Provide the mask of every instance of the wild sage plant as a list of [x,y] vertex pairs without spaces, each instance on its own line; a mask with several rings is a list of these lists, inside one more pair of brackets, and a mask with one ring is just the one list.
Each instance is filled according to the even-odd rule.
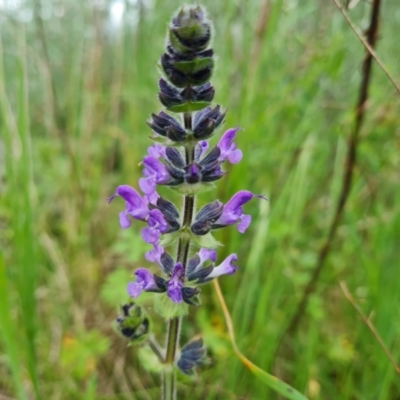
[[[209,81],[214,67],[213,49],[209,48],[212,30],[211,24],[202,7],[196,5],[182,7],[173,18],[169,26],[166,51],[161,57],[160,63],[164,76],[159,81],[159,100],[169,113],[163,111],[152,115],[148,124],[153,132],[153,143],[143,161],[143,177],[138,181],[142,194],[128,184],[119,186],[109,202],[118,196],[125,200],[125,210],[118,215],[122,229],[130,228],[132,220],[144,221],[147,225],[142,231],[142,239],[153,246],[145,255],[147,260],[158,265],[160,270],[158,274],[142,267],[135,271],[136,280],[128,284],[128,294],[134,299],[144,292],[155,292],[155,308],[167,321],[166,349],[161,349],[150,336],[150,345],[164,364],[162,395],[164,399],[176,398],[176,369],[188,375],[193,374],[196,367],[204,364],[206,354],[202,339],[193,340],[179,349],[179,334],[182,317],[188,313],[189,306],[200,306],[200,286],[225,274],[233,274],[236,270],[237,254],[232,254],[218,264],[216,249],[218,243],[212,236],[212,231],[234,225],[243,234],[251,223],[251,216],[243,213],[243,206],[257,195],[245,190],[236,193],[225,204],[216,200],[195,211],[196,194],[212,188],[215,182],[224,177],[223,163],[239,163],[243,155],[234,142],[239,129],[233,128],[226,131],[215,146],[209,149],[209,140],[224,122],[225,114],[220,105],[210,106],[216,91]],[[123,315],[117,320],[121,332],[133,342],[149,339],[149,321],[142,309],[132,302],[122,307]],[[183,195],[183,205],[181,209],[157,193],[157,185],[165,185]],[[170,251],[177,248],[175,257]]]

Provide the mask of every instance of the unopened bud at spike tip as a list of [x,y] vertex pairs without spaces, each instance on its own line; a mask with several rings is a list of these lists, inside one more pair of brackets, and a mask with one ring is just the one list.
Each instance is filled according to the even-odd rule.
[[173,18],[169,30],[169,37],[171,42],[171,46],[179,53],[186,53],[202,51],[207,47],[211,38],[211,24],[205,14],[205,11],[199,6],[183,6]]

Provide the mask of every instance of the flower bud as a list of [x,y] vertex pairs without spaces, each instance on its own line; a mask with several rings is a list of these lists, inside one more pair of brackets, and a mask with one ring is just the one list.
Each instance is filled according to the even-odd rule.
[[168,225],[164,233],[169,233],[174,232],[180,229],[180,224],[179,220],[180,216],[179,213],[174,204],[163,198],[159,197],[157,200],[156,205],[150,205],[151,209],[158,209],[162,213],[164,218]]
[[212,58],[199,59],[197,58],[191,61],[176,61],[175,58],[167,53],[164,53],[161,58],[161,65],[168,80],[174,85],[179,88],[183,88],[187,86],[198,86],[206,83],[211,77],[214,64]]
[[192,6],[183,6],[180,10],[173,18],[169,30],[169,37],[172,47],[177,51],[181,53],[186,53],[200,51],[204,50],[207,46],[211,37],[211,28],[210,21],[205,16],[204,10],[199,6],[194,7]]
[[167,108],[170,109],[175,106],[185,103],[185,101],[182,97],[179,90],[177,89],[173,86],[167,83],[164,79],[160,79],[159,82],[159,86],[160,90],[159,97],[160,102]]
[[122,313],[123,315],[117,318],[116,321],[118,331],[124,336],[128,338],[132,342],[137,343],[141,343],[147,339],[147,336],[150,330],[150,321],[148,317],[147,318],[141,307],[132,302],[121,306]]
[[183,301],[188,304],[191,305],[196,306],[200,305],[200,299],[199,297],[200,289],[196,287],[183,287],[182,290]]
[[202,366],[208,364],[209,361],[206,357],[206,349],[203,342],[203,338],[199,338],[201,339],[194,340],[188,343],[184,346],[182,348],[180,357],[177,363],[178,368],[186,375],[192,375],[195,373],[194,368],[198,366]]
[[185,141],[187,135],[185,130],[177,120],[164,112],[161,112],[157,115],[153,114],[151,115],[152,121],[147,123],[152,130],[159,135],[168,138],[174,142],[181,142]]
[[[159,79],[159,85],[160,91],[158,96],[161,103],[169,110],[176,113],[198,111],[208,106],[214,97],[215,90],[208,82],[204,84],[200,84],[200,80],[197,80],[199,86],[189,86],[182,89],[178,89],[170,84],[164,79]],[[160,135],[166,136],[162,131]],[[182,140],[175,140],[176,141],[184,141]],[[172,137],[171,140],[174,140]]]
[[217,200],[211,203],[210,203],[202,208],[196,216],[195,221],[191,226],[191,231],[196,235],[204,235],[208,233],[211,229],[213,225],[218,219],[221,215],[223,211],[223,204]]
[[224,120],[226,112],[220,112],[220,106],[218,105],[212,109],[211,107],[207,107],[197,113],[194,118],[193,125],[193,135],[196,139],[201,140],[205,139],[211,136],[213,133]]

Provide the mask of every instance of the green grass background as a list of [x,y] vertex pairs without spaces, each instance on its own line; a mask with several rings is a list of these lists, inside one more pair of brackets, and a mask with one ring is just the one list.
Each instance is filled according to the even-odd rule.
[[[400,378],[365,324],[342,294],[337,281],[344,280],[394,356],[400,359],[400,127],[399,97],[383,72],[374,64],[366,119],[362,131],[353,187],[333,248],[303,319],[288,348],[275,350],[314,267],[318,250],[325,239],[339,194],[348,134],[351,130],[365,51],[333,3],[327,0],[270,0],[265,34],[259,39],[256,33],[264,1],[204,1],[216,29],[213,44],[218,62],[212,81],[216,89],[215,101],[228,108],[226,127],[242,126],[238,141],[245,157],[213,191],[200,195],[199,205],[217,197],[225,202],[236,190],[245,189],[268,196],[269,202],[254,201],[245,208],[253,217],[253,224],[244,237],[233,228],[220,232],[218,238],[226,245],[219,250],[220,259],[232,251],[238,254],[240,267],[236,275],[219,280],[234,321],[239,348],[257,365],[283,379],[314,400],[400,400]],[[119,26],[110,22],[110,5],[102,1],[46,0],[21,3],[3,1],[0,13],[0,385],[0,399],[158,399],[160,380],[146,351],[126,347],[126,341],[114,332],[111,324],[118,314],[118,305],[127,300],[125,285],[135,268],[148,265],[142,254],[149,249],[140,239],[140,222],[127,231],[119,229],[118,213],[124,206],[118,199],[108,208],[105,200],[120,183],[136,185],[141,173],[139,163],[149,143],[150,129],[144,124],[150,113],[161,109],[157,96],[157,62],[163,50],[167,21],[182,2],[174,0],[128,1]],[[275,393],[269,391],[234,357],[217,297],[211,285],[202,291],[202,306],[183,321],[182,342],[202,332],[213,362],[193,381],[180,376],[179,390],[183,399],[279,399]],[[377,50],[389,70],[400,80],[400,9],[396,0],[383,0],[379,39]],[[348,13],[362,32],[368,25],[370,4],[362,0]],[[162,343],[164,324],[154,313],[150,296],[140,299],[153,318],[154,330]]]

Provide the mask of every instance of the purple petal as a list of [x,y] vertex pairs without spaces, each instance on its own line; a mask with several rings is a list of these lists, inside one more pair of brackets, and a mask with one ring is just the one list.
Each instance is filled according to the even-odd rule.
[[148,148],[148,155],[157,158],[163,157],[161,158],[166,158],[166,153],[165,155],[166,149],[166,147],[162,145],[156,144],[155,144]]
[[217,255],[216,250],[207,249],[205,248],[201,248],[198,254],[200,258],[200,263],[199,268],[203,264],[208,260],[210,260],[214,262],[216,261]]
[[[143,198],[136,190],[131,187],[127,185],[120,185],[117,189],[115,194],[109,198],[109,203],[117,196],[121,197],[125,200],[126,206],[126,213],[128,213],[134,218],[140,220],[145,220],[147,217],[149,212],[148,207],[148,203],[147,199]],[[123,216],[120,212],[120,223],[123,228],[128,228],[130,225],[127,215]]]
[[224,206],[222,215],[220,217],[216,222],[217,225],[230,225],[234,224],[241,219],[241,221],[238,226],[238,230],[243,233],[247,228],[251,221],[251,217],[243,214],[242,206],[248,202],[254,197],[262,198],[266,200],[264,196],[259,195],[255,195],[248,191],[240,191],[233,196]]
[[[145,197],[147,198],[148,202],[154,205],[158,204],[157,203],[158,198],[160,197],[158,193],[155,191],[154,191],[151,193],[146,195]],[[155,189],[155,185],[154,183],[154,187]]]
[[182,283],[180,286],[172,287],[168,286],[168,295],[174,303],[180,303],[183,301],[182,290]]
[[148,269],[144,268],[140,268],[134,272],[137,277],[137,283],[143,283],[143,288],[146,290],[157,288],[156,281],[155,283],[154,276]]
[[208,149],[209,147],[209,143],[206,141],[204,140],[197,143],[195,151],[197,158],[195,159],[200,160],[205,153]]
[[150,211],[148,221],[147,221],[149,226],[157,229],[161,232],[163,233],[167,231],[168,227],[168,223],[166,221],[164,216],[160,210],[156,209]]
[[241,218],[241,222],[237,225],[237,229],[240,233],[244,233],[250,225],[252,218],[250,215],[246,215],[242,214]]
[[168,283],[168,287],[167,291],[169,296],[173,302],[178,303],[182,302],[183,301],[182,292],[183,282],[182,284],[182,279],[185,273],[184,269],[181,263],[177,262],[175,266],[174,270],[170,279]]
[[218,161],[224,162],[222,161],[229,160],[233,164],[238,163],[242,158],[242,152],[236,148],[236,144],[233,142],[239,129],[240,128],[230,129],[224,133],[217,145],[220,149],[221,153]]
[[131,208],[136,209],[147,208],[147,204],[146,202],[142,197],[135,189],[128,185],[122,185],[118,187],[115,194],[121,197],[128,203]]
[[207,276],[207,279],[212,278],[216,278],[222,275],[227,274],[233,274],[237,270],[237,266],[232,264],[237,261],[237,255],[235,254],[231,254],[218,266],[214,268],[212,272]]
[[139,296],[143,290],[143,285],[136,282],[129,282],[127,287],[127,291],[130,297],[135,298]]
[[143,290],[149,290],[156,289],[157,287],[153,274],[145,268],[140,268],[135,272],[136,278],[137,276],[136,282],[130,282],[127,287],[128,294],[134,298],[140,295]]
[[131,225],[131,220],[129,219],[126,211],[124,211],[119,213],[119,220],[121,228],[126,229],[130,227]]
[[175,265],[174,270],[171,277],[171,280],[175,279],[181,279],[184,275],[185,272],[183,266],[180,262],[177,262]]
[[159,242],[160,235],[161,235],[159,230],[155,228],[149,227],[148,228],[144,228],[141,233],[142,237],[143,240],[148,243],[153,244],[158,244]]
[[164,248],[158,244],[154,244],[153,247],[153,249],[145,253],[145,257],[148,261],[153,262],[160,264],[160,258],[164,251]]
[[192,182],[198,182],[200,179],[201,174],[199,169],[197,165],[196,164],[192,164],[189,168],[188,173],[187,171],[186,177],[187,181]]
[[139,186],[141,189],[148,197],[153,196],[156,190],[156,180],[155,176],[150,176],[148,177],[139,179]]
[[243,190],[245,191],[240,191],[233,196],[232,197],[225,205],[224,208],[224,212],[231,212],[235,213],[235,211],[248,202],[254,197],[253,193],[252,192]]
[[221,152],[225,151],[229,149],[232,143],[236,136],[237,132],[239,128],[235,128],[227,130],[225,133],[224,133],[219,141],[217,146],[220,148]]
[[239,207],[231,211],[226,211],[225,207],[224,206],[223,212],[220,217],[216,222],[216,224],[223,225],[232,225],[236,223],[240,218],[243,213],[243,211],[241,207]]
[[165,165],[160,161],[156,158],[151,156],[146,156],[144,159],[143,164],[145,168],[144,171],[145,176],[149,177],[150,176],[155,175],[156,181],[156,183],[160,184],[168,182],[171,178],[167,169]]
[[233,151],[228,155],[228,159],[231,164],[236,164],[240,162],[243,156],[243,154],[241,150],[239,149],[237,149]]

